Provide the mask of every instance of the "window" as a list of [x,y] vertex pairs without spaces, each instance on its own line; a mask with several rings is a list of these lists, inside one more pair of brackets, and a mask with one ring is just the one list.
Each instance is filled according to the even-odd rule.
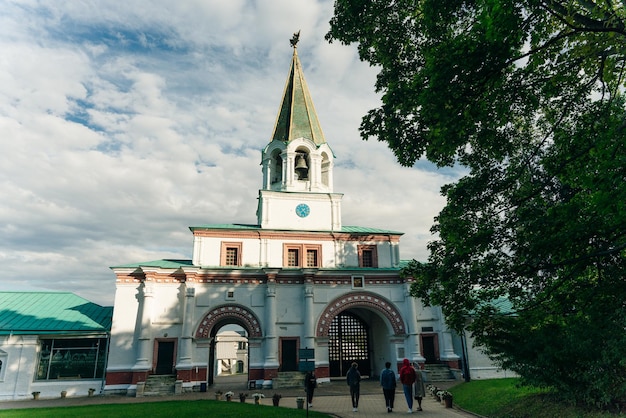
[[288,267],[302,267],[313,268],[321,266],[321,245],[311,244],[284,244],[283,266]]
[[220,266],[241,266],[242,248],[242,243],[238,242],[222,242],[221,247]]
[[306,258],[306,267],[317,267],[318,265],[318,253],[317,249],[307,249]]
[[226,250],[226,259],[225,264],[228,265],[237,265],[238,257],[238,248],[234,247],[228,247]]
[[377,249],[375,245],[359,245],[358,248],[359,263],[359,267],[370,268],[377,268],[378,266],[377,253]]
[[36,378],[36,380],[79,379],[90,379],[101,378],[104,376],[107,342],[107,338],[84,338],[80,339],[46,339],[40,340],[40,347]]
[[300,266],[299,253],[299,249],[293,248],[291,248],[287,250],[287,266],[290,267],[296,267]]
[[372,250],[363,250],[362,255],[362,267],[372,267],[373,265],[373,257]]

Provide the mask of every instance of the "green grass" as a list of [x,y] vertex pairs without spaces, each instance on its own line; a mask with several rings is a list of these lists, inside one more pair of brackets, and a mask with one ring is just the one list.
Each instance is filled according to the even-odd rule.
[[[104,404],[84,406],[45,408],[21,409],[6,410],[1,412],[2,418],[10,417],[65,418],[80,417],[99,418],[103,417],[146,418],[202,417],[207,416],[213,416],[221,418],[257,417],[261,418],[306,417],[307,410],[302,410],[264,405],[255,405],[251,403],[227,402],[208,400],[195,400],[191,401],[171,401],[123,404]],[[309,417],[318,418],[327,418],[329,415],[318,412],[309,411]]]
[[505,379],[478,380],[460,384],[448,390],[453,394],[454,403],[463,409],[490,418],[521,418],[544,417],[573,418],[590,418],[615,417],[615,415],[599,412],[592,412],[569,405],[565,405],[558,402],[550,391],[535,388],[518,386],[519,380],[514,378]]

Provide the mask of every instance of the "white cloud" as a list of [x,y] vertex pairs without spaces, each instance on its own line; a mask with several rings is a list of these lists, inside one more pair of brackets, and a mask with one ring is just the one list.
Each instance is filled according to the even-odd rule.
[[108,266],[165,258],[190,258],[193,240],[187,226],[224,222],[255,223],[256,200],[261,181],[260,152],[271,136],[291,57],[289,39],[295,31],[302,30],[298,51],[326,138],[336,155],[335,192],[344,193],[342,223],[403,231],[401,257],[425,259],[431,221],[443,204],[438,188],[450,179],[439,172],[400,167],[384,143],[361,141],[357,130],[363,115],[380,101],[373,91],[376,70],[359,61],[355,46],[331,45],[323,40],[332,12],[331,0],[230,1],[137,1],[110,4],[110,2],[8,2],[0,16],[0,196],[0,260],[4,266],[3,290],[68,290],[107,306],[113,303],[115,278]]

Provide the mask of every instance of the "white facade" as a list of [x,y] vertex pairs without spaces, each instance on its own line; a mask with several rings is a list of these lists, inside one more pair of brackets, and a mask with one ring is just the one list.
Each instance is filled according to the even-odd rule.
[[[262,176],[257,207],[257,225],[207,225],[190,227],[194,236],[192,260],[161,260],[114,267],[117,283],[106,391],[132,393],[150,374],[176,374],[185,390],[192,390],[204,382],[212,383],[221,353],[216,349],[217,333],[223,325],[236,324],[245,329],[248,337],[248,379],[266,387],[278,382],[280,372],[298,370],[302,360],[313,361],[318,381],[343,376],[352,361],[358,361],[361,373],[376,376],[388,361],[401,363],[404,357],[416,362],[437,361],[457,368],[459,357],[437,308],[425,307],[408,293],[413,279],[400,277],[399,243],[402,233],[374,228],[344,226],[341,217],[341,195],[333,190],[333,154],[324,138],[295,52],[272,138],[262,153]],[[304,348],[314,349],[314,359],[302,358]]]

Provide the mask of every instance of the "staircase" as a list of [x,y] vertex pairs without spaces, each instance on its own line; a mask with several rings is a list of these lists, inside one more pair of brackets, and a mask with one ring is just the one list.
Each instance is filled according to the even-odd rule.
[[176,375],[150,375],[146,380],[144,389],[143,396],[156,396],[171,395],[175,394],[175,389]]
[[427,381],[426,383],[452,381],[456,380],[454,376],[447,365],[439,364],[425,364],[424,369]]
[[277,376],[273,379],[272,384],[272,389],[283,388],[295,388],[300,387],[304,388],[304,379],[305,373],[296,371],[290,372],[279,372]]

